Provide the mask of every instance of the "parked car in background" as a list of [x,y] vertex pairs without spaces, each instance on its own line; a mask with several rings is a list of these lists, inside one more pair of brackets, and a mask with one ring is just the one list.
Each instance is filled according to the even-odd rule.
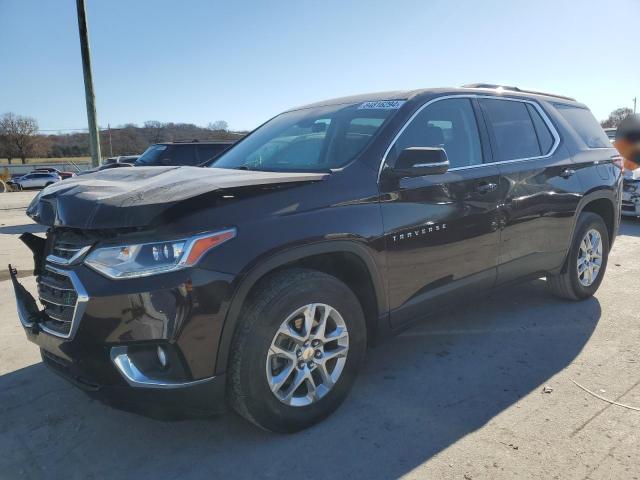
[[624,175],[623,195],[621,212],[623,216],[636,217],[640,217],[640,168],[633,170],[625,170]]
[[70,178],[74,176],[75,176],[75,172],[61,171],[55,168],[47,167],[40,167],[42,168],[37,168],[32,171],[35,172],[39,172],[54,173],[58,174],[61,178],[62,179]]
[[105,163],[97,167],[79,172],[77,175],[85,175],[100,171],[111,169],[122,168],[133,167],[135,164],[124,162],[114,162],[110,163]]
[[608,138],[611,143],[612,143],[615,141],[616,133],[617,128],[604,128],[604,131]]
[[152,144],[135,162],[135,166],[199,166],[209,163],[220,155],[235,143],[232,141],[202,141],[195,140],[191,141],[182,141]]
[[[220,412],[226,403],[251,422],[269,430],[292,433],[324,419],[344,401],[364,360],[367,347],[452,303],[469,302],[470,294],[479,297],[517,281],[546,277],[551,294],[575,301],[590,299],[604,278],[609,251],[619,227],[622,183],[622,160],[587,107],[571,98],[504,87],[472,85],[460,88],[386,92],[330,100],[287,111],[271,119],[213,162],[212,168],[162,167],[103,172],[66,181],[71,188],[50,187],[33,200],[26,213],[47,229],[47,239],[26,233],[20,237],[34,253],[40,303],[19,283],[16,270],[10,268],[20,318],[27,337],[41,348],[43,363],[91,395],[122,408],[158,415],[163,411],[199,414]],[[159,160],[178,144],[159,144],[147,151]],[[573,319],[557,318],[558,326]]]
[[61,176],[57,173],[35,171],[12,180],[11,183],[15,185],[20,189],[44,188],[45,187],[62,180]]
[[123,163],[134,164],[136,160],[141,156],[138,155],[129,155],[125,156],[122,156],[110,157],[103,161],[104,165],[118,163]]

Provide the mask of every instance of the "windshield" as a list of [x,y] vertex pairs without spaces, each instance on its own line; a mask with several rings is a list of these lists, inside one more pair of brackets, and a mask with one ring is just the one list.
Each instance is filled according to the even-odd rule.
[[335,105],[297,110],[282,114],[272,119],[224,154],[211,166],[215,168],[234,168],[273,171],[325,171],[343,166],[351,161],[363,150],[385,122],[405,102],[399,101],[388,101]]
[[135,162],[135,166],[146,166],[161,165],[160,160],[161,155],[166,151],[168,147],[164,145],[155,144],[150,146]]

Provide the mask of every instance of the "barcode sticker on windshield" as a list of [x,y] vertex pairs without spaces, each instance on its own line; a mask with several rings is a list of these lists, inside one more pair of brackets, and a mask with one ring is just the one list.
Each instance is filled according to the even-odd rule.
[[370,101],[362,103],[357,109],[398,109],[406,102],[403,100],[383,100],[379,101]]

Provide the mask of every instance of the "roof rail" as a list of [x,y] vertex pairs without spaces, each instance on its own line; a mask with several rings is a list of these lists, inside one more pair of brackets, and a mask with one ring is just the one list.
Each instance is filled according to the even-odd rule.
[[537,91],[522,89],[518,87],[512,86],[500,85],[485,83],[473,83],[471,84],[466,84],[461,87],[466,88],[473,88],[496,89],[500,89],[506,91],[510,91],[533,94],[541,95],[563,99],[572,101],[576,101],[576,99],[571,97],[560,95]]

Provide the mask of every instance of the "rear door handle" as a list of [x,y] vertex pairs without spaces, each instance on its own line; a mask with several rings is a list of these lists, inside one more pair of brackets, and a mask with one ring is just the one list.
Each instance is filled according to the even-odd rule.
[[566,168],[568,169],[564,169],[560,174],[561,177],[567,179],[574,175],[576,173],[574,169],[570,169]]
[[476,191],[481,194],[485,194],[496,189],[497,187],[497,183],[482,182],[476,185]]

